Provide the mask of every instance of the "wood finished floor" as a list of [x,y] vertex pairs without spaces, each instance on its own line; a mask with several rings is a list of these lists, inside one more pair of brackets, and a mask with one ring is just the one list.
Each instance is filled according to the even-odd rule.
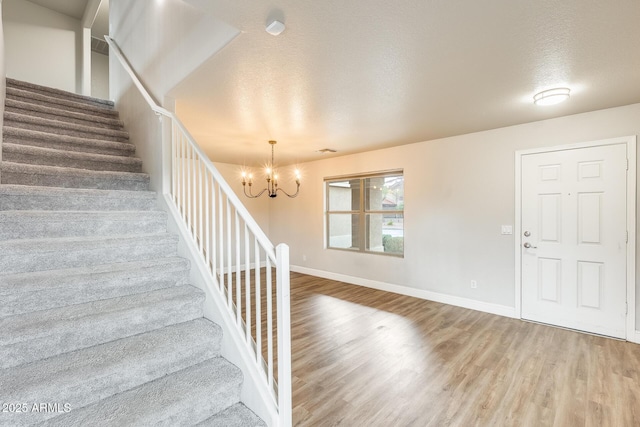
[[293,421],[296,426],[623,426],[640,426],[640,345],[632,344],[502,317],[304,275],[291,273],[291,304],[293,371]]

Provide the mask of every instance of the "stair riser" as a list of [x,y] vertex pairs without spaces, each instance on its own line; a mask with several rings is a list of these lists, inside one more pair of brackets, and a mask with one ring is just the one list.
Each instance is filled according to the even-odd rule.
[[31,109],[22,107],[28,107],[23,104],[19,106],[15,106],[8,103],[5,108],[5,111],[20,114],[28,115],[33,117],[37,117],[50,120],[55,120],[60,122],[76,124],[78,125],[92,127],[117,130],[123,130],[123,123],[119,120],[88,116],[85,118],[73,117],[64,114],[64,111],[49,112],[47,111],[40,111],[35,108]]
[[130,197],[126,198],[72,195],[66,196],[54,195],[50,196],[46,195],[31,196],[17,195],[0,195],[0,211],[13,210],[63,210],[112,211],[123,211],[127,210],[136,211],[154,210],[156,206],[156,202],[155,198],[141,198]]
[[34,139],[26,137],[10,135],[4,134],[4,142],[20,145],[48,148],[69,151],[96,154],[123,156],[133,156],[135,152],[134,145],[117,143],[105,144],[96,143],[91,145],[86,144],[82,144],[82,140],[75,142],[69,142],[57,140],[54,138],[48,139]]
[[156,244],[146,244],[142,245],[132,244],[115,245],[99,248],[77,249],[72,245],[66,246],[62,245],[54,252],[40,252],[37,247],[29,251],[13,251],[9,248],[4,249],[0,255],[0,274],[6,274],[80,267],[111,263],[161,258],[176,255],[176,241],[168,242],[163,240]]
[[[223,359],[216,358],[194,366],[117,395],[109,399],[54,418],[49,426],[84,426],[88,425],[103,427],[117,425],[164,426],[193,426],[210,418],[212,414],[216,414],[234,405],[239,401],[242,379],[240,370]],[[257,427],[265,425],[259,421],[255,424],[242,424],[218,423],[217,427]]]
[[79,96],[75,94],[62,91],[50,88],[33,86],[34,85],[26,85],[21,82],[17,82],[7,79],[6,84],[7,88],[13,88],[49,97],[72,101],[76,103],[99,107],[113,109],[113,103],[109,101],[94,99],[88,99],[85,97]]
[[50,220],[43,218],[38,221],[26,221],[18,219],[4,220],[0,211],[0,241],[19,239],[28,239],[87,236],[104,236],[130,234],[143,234],[160,233],[166,231],[167,218],[157,215],[147,218],[141,212],[132,212],[130,220],[87,219],[78,221],[64,220],[59,218]]
[[4,125],[24,129],[61,135],[72,136],[82,138],[98,139],[102,140],[120,142],[128,142],[128,136],[126,136],[117,131],[111,131],[105,128],[102,132],[100,128],[92,128],[85,130],[81,130],[63,127],[65,126],[59,123],[56,127],[50,126],[49,124],[24,122],[5,117]]
[[10,171],[2,170],[2,184],[6,184],[53,187],[116,190],[145,191],[149,188],[149,179],[134,180],[111,178],[106,178],[99,176],[75,176],[62,173],[56,174],[42,174],[24,173],[17,171]]
[[[221,335],[220,328],[203,319],[192,322],[171,326],[145,334],[131,337],[71,353],[12,368],[4,378],[0,378],[6,402],[65,402],[75,409],[89,405],[98,401],[213,358],[219,356]],[[58,413],[28,412],[19,414],[11,413],[2,414],[9,426],[25,426],[54,417]]]
[[166,272],[140,277],[117,278],[109,281],[93,280],[89,278],[84,282],[67,284],[51,289],[45,289],[34,292],[22,292],[18,289],[13,291],[9,294],[2,295],[3,303],[0,307],[0,318],[34,312],[40,310],[47,310],[71,305],[88,303],[88,302],[120,297],[159,290],[175,286],[188,284],[188,270]]
[[82,169],[102,171],[114,171],[138,173],[142,172],[142,167],[141,162],[131,163],[114,162],[106,161],[80,159],[69,156],[64,156],[64,154],[54,156],[45,154],[17,152],[6,150],[3,151],[3,160],[10,162],[37,165],[41,165],[63,167],[68,167]]
[[66,111],[74,113],[89,113],[95,116],[116,119],[120,118],[118,111],[108,108],[78,103],[71,100],[67,100],[34,93],[8,87],[5,99],[18,101],[40,106],[55,108],[61,111]]
[[[0,326],[3,331],[19,335],[19,340],[3,342],[0,335],[0,370],[103,343],[203,317],[202,299],[203,293],[195,293],[177,298],[166,298],[143,305],[142,296],[135,296],[140,305],[115,310],[111,306],[109,312],[104,313],[102,305],[123,299],[101,301],[88,304],[88,310],[96,310],[91,312],[76,310],[82,306],[74,307],[77,312],[74,318],[40,322],[39,317],[44,315],[46,320],[48,312],[40,311],[19,316],[13,316],[0,319]],[[68,308],[64,307],[53,311],[62,311]]]

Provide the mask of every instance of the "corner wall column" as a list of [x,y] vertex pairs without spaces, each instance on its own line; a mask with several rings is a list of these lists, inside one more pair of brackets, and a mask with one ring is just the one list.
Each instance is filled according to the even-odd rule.
[[91,96],[92,89],[91,84],[92,76],[91,61],[92,57],[91,42],[91,30],[97,15],[98,10],[102,0],[88,0],[81,22],[81,45],[80,47],[81,51],[80,55],[81,59],[81,71],[80,92],[84,95]]

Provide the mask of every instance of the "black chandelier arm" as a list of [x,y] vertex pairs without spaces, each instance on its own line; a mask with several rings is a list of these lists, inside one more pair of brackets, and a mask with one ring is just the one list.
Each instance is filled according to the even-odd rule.
[[246,197],[251,198],[257,198],[261,196],[266,190],[267,192],[267,188],[266,188],[261,191],[257,195],[253,195],[251,192],[251,185],[249,185],[249,192],[247,193],[246,187],[247,187],[244,183],[243,186],[243,190]]
[[280,191],[290,198],[294,198],[298,195],[300,187],[300,185],[298,182],[297,185],[296,191],[294,194],[290,194],[281,188],[280,187],[276,188],[276,191]]

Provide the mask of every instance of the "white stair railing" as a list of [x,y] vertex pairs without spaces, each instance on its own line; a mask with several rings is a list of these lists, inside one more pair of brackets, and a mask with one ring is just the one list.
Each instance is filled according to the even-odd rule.
[[153,111],[171,122],[170,198],[189,232],[197,249],[197,254],[204,262],[216,295],[225,306],[237,333],[245,343],[244,348],[249,355],[266,391],[270,397],[272,408],[277,413],[278,425],[288,427],[292,424],[290,316],[289,247],[284,244],[274,246],[175,114],[159,106],[147,92],[115,42],[110,37],[104,36],[111,50]]

